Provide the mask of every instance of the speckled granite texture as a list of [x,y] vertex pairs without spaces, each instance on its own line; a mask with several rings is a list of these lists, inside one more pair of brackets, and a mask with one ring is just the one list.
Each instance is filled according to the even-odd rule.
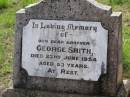
[[[120,92],[122,84],[122,67],[121,60],[122,38],[122,14],[119,12],[112,12],[112,8],[108,6],[105,6],[96,2],[97,1],[85,0],[44,0],[39,3],[34,4],[27,7],[17,12],[16,17],[16,23],[15,44],[14,65],[14,74],[13,79],[14,89],[10,89],[6,91],[6,94],[2,96],[5,97],[57,97],[95,97],[93,96],[85,96],[88,95],[103,95],[107,97],[109,96],[114,97],[119,93],[118,97],[126,97],[120,95],[124,95],[123,90]],[[103,27],[108,30],[108,46],[107,67],[107,74],[101,76],[99,80],[99,81],[94,82],[90,81],[79,80],[81,81],[74,80],[56,79],[37,77],[32,77],[28,76],[27,71],[22,68],[22,62],[21,64],[22,54],[22,37],[23,27],[28,24],[28,23],[30,19],[34,19],[55,20],[61,20],[82,21],[88,21],[101,22]],[[44,92],[34,91],[36,90],[45,91],[50,91],[48,92]],[[78,95],[70,95],[73,94],[81,94],[80,96]],[[23,90],[19,89],[17,88],[23,88]],[[100,96],[94,96],[97,97],[102,97]],[[33,91],[28,91],[31,90]]]

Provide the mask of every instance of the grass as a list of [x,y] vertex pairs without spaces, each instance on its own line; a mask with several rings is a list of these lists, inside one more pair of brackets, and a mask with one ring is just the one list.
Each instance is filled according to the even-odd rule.
[[127,4],[128,7],[130,4],[130,0],[96,0],[104,4],[113,6],[117,6]]
[[[37,1],[39,0],[0,0],[0,42],[1,40],[0,47],[0,91],[2,87],[6,88],[7,87],[10,80],[10,74],[12,71],[13,58],[14,44],[14,31],[15,19],[15,15],[16,11],[24,7],[30,3],[32,3]],[[112,6],[114,11],[119,11],[123,12],[123,61],[124,73],[124,77],[130,78],[130,0],[97,0],[100,2],[105,4],[110,5]],[[127,1],[129,2],[124,2]],[[4,83],[3,81],[4,79]]]
[[8,6],[8,0],[0,0],[0,9],[5,8],[9,7]]
[[16,11],[17,11],[22,8],[29,4],[30,3],[32,3],[37,1],[39,0],[16,0],[18,1],[12,0],[9,1],[5,0],[0,0],[0,91],[4,86],[4,88],[8,87],[8,84],[10,80],[8,80],[12,77],[9,77],[11,72],[12,72],[13,57],[14,45],[14,31],[15,19]]
[[27,5],[37,1],[39,0],[22,0],[23,7],[27,6]]

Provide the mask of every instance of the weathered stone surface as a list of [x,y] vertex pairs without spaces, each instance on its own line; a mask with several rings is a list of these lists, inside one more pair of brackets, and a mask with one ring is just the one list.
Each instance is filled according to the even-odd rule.
[[121,87],[118,92],[116,96],[97,96],[87,95],[79,94],[73,93],[75,94],[63,93],[54,92],[44,91],[33,90],[23,89],[9,89],[5,90],[1,97],[127,97],[124,87]]
[[[39,3],[29,6],[17,12],[16,20],[16,24],[15,45],[15,50],[14,71],[14,87],[17,88],[35,89],[49,91],[55,92],[76,93],[90,95],[99,95],[110,96],[114,96],[116,95],[118,90],[122,83],[122,73],[121,56],[122,34],[121,36],[122,24],[122,14],[120,13],[112,13],[112,11],[111,7],[105,6],[100,4],[95,1],[87,0],[44,0]],[[29,76],[26,70],[22,68],[22,42],[23,36],[22,38],[23,31],[23,27],[25,27],[31,19],[52,20],[56,20],[77,21],[83,21],[100,22],[105,29],[108,30],[108,47],[107,54],[108,52],[107,59],[107,73],[101,76],[99,80],[98,81],[70,80],[51,78],[40,77],[32,76],[34,77]]]
[[3,93],[5,94],[2,95],[2,97],[106,97],[104,96],[91,96],[83,95],[81,94],[82,95],[77,94],[73,94],[61,93],[49,92],[43,91],[45,92],[39,91],[26,90],[22,89],[13,89],[15,90],[11,89],[7,89],[9,90],[5,90],[7,91]]

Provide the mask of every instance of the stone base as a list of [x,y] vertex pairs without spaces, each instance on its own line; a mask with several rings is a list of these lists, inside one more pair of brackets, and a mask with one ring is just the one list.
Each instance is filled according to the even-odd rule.
[[[93,96],[78,94],[74,94],[60,93],[52,92],[38,91],[34,90],[20,89],[7,89],[7,90],[3,92],[1,97],[110,97],[108,96]],[[128,94],[124,87],[124,86],[120,88],[119,92],[118,92],[116,97],[127,97],[127,93]]]
[[103,96],[90,96],[84,95],[74,94],[60,93],[48,92],[42,91],[44,92],[40,91],[29,90],[21,89],[7,89],[2,95],[2,97],[105,97]]

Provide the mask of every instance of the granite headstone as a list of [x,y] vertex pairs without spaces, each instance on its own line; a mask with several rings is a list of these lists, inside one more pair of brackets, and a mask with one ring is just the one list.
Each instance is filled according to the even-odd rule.
[[[21,10],[17,12],[16,17],[16,26],[15,41],[14,76],[13,83],[15,89],[26,89],[26,91],[33,90],[38,90],[45,91],[53,93],[66,93],[61,95],[56,94],[56,96],[54,94],[47,96],[49,97],[66,97],[68,97],[64,95],[71,94],[86,95],[85,97],[95,96],[99,97],[104,96],[106,97],[111,96],[117,97],[118,93],[123,87],[122,76],[121,52],[122,46],[122,16],[121,12],[112,12],[112,7],[103,5],[94,0],[43,0],[41,2],[27,6],[26,8]],[[36,96],[38,94],[34,93],[30,97]],[[118,97],[124,97],[124,93],[123,95],[119,96]],[[43,97],[40,95],[36,97]]]

